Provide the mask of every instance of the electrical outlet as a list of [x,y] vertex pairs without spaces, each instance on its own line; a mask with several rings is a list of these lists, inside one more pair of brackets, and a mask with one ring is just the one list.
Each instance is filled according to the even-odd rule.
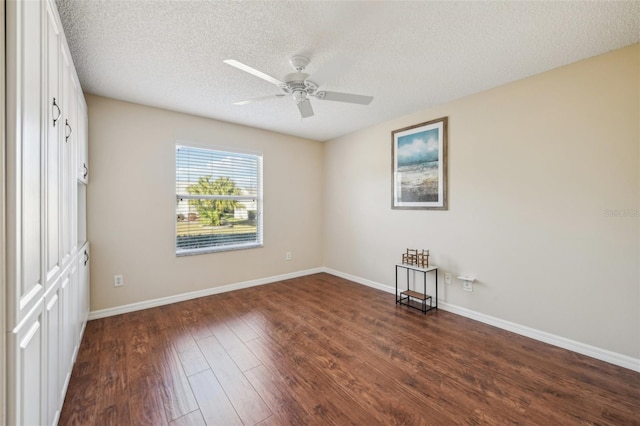
[[474,291],[473,290],[473,283],[475,280],[475,278],[470,276],[458,276],[458,279],[462,281],[463,283],[463,290],[470,292]]
[[123,276],[124,275],[114,275],[114,281],[113,279],[114,285],[114,287],[119,287],[124,285]]
[[285,256],[285,260],[289,261],[292,260],[292,254],[289,250],[289,252],[286,252]]
[[447,284],[451,284],[452,280],[452,275],[449,273],[445,273],[444,275],[445,279],[445,283]]

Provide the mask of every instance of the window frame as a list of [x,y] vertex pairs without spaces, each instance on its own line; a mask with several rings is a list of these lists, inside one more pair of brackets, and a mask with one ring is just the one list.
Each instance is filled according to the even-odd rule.
[[[173,218],[174,224],[174,247],[176,257],[190,256],[204,254],[260,248],[264,247],[263,206],[263,153],[261,152],[234,148],[215,146],[200,144],[181,140],[177,140],[173,143],[174,155],[173,165],[174,169],[173,192],[174,202]],[[256,204],[256,242],[240,243],[196,248],[184,249],[179,248],[177,239],[178,235],[177,204],[182,199],[230,199],[242,201],[255,200]],[[177,190],[178,174],[178,147],[191,148],[212,151],[218,153],[227,153],[232,156],[234,155],[243,156],[254,156],[257,160],[257,181],[256,196],[246,195],[201,195],[179,194]]]

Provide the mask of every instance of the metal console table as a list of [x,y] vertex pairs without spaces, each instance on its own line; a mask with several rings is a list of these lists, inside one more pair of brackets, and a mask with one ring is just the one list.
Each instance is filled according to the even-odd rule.
[[[395,280],[396,282],[396,304],[405,305],[421,311],[425,314],[430,310],[438,308],[438,282],[437,266],[431,266],[426,268],[405,264],[396,264]],[[423,273],[424,283],[423,292],[411,290],[409,274],[409,271],[417,271]],[[435,303],[431,295],[427,294],[426,290],[427,272],[435,272]],[[407,289],[398,293],[398,272],[399,268],[404,268],[407,273]],[[429,302],[427,306],[427,301]]]

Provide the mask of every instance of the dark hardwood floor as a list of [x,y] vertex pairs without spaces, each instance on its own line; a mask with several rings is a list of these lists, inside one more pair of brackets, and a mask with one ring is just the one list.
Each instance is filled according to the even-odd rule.
[[518,424],[555,425],[576,424],[640,425],[640,374],[502,330],[440,310],[426,314],[395,305],[394,296],[326,274],[319,274],[92,321],[87,325],[62,412],[59,425],[308,425]]

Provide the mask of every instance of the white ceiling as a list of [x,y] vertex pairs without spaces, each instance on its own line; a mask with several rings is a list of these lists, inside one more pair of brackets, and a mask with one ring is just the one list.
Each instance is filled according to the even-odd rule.
[[[57,0],[60,15],[84,92],[324,141],[425,108],[497,86],[640,41],[640,2],[473,2],[273,1]],[[276,98],[243,106],[233,106],[233,101],[279,93],[278,87],[221,62],[233,58],[279,79],[292,70],[287,60],[296,53],[308,56],[312,61],[306,70],[321,89],[375,96],[370,106],[355,105],[311,99],[316,116],[302,120],[292,98]],[[331,73],[334,64],[342,64],[341,73]]]

